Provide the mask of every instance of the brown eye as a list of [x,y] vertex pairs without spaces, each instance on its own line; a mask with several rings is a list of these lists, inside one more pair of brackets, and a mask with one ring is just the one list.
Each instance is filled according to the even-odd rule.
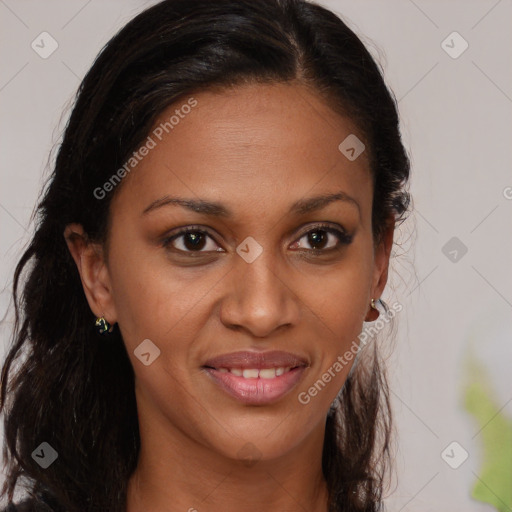
[[[295,249],[304,249],[319,252],[328,251],[339,248],[341,246],[350,244],[352,240],[352,236],[341,230],[328,226],[321,225],[315,227],[302,235],[300,239],[291,246]],[[305,242],[301,242],[301,240],[305,240]],[[308,244],[310,248],[306,247]]]
[[172,249],[183,252],[201,252],[222,251],[215,242],[208,232],[194,228],[186,228],[171,236],[165,239],[163,243],[164,247],[172,246]]

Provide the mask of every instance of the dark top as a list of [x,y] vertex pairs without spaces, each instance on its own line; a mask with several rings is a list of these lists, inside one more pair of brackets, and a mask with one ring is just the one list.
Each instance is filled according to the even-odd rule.
[[32,510],[33,508],[33,500],[26,500],[18,504],[15,504],[11,502],[7,507],[8,508],[3,509],[2,512],[28,512]]
[[37,500],[33,498],[28,498],[17,504],[9,503],[6,508],[2,509],[1,512],[47,512],[52,511],[50,507],[40,500]]

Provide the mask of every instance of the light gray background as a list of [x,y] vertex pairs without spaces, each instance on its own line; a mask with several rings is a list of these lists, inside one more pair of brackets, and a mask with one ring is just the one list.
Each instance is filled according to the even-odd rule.
[[[463,360],[471,341],[489,369],[501,412],[512,418],[511,376],[512,248],[511,225],[512,197],[511,142],[512,101],[511,40],[512,1],[508,0],[456,1],[413,0],[371,1],[332,0],[320,2],[341,14],[363,40],[384,68],[386,79],[398,98],[404,140],[412,158],[411,190],[416,211],[396,235],[402,246],[392,260],[393,280],[383,298],[400,301],[406,309],[398,315],[399,334],[389,363],[393,404],[399,437],[396,467],[396,481],[386,501],[389,511],[442,512],[491,511],[492,507],[472,501],[468,494],[480,471],[482,441],[476,423],[463,409]],[[0,238],[1,243],[0,288],[1,350],[6,348],[13,310],[8,308],[13,269],[34,228],[29,220],[44,178],[49,151],[60,137],[76,87],[100,49],[116,31],[141,10],[155,2],[129,0],[45,0],[0,0],[0,122],[1,137]],[[442,460],[440,453],[455,439],[470,453],[468,460],[455,471]],[[30,46],[42,31],[48,31],[60,46],[48,59],[42,59]],[[445,52],[440,44],[455,30],[470,44],[467,50],[455,60]],[[442,253],[442,247],[455,235],[469,251],[455,263]],[[461,45],[454,40],[454,51]]]

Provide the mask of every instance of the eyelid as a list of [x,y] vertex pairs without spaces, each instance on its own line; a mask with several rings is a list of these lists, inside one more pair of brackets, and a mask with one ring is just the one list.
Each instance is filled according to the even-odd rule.
[[335,247],[324,249],[298,249],[297,252],[318,254],[319,255],[326,255],[334,251],[339,251],[352,242],[355,233],[350,234],[342,225],[325,222],[319,222],[312,225],[308,226],[298,235],[293,243],[296,243],[306,235],[311,232],[322,231],[332,234],[337,238],[338,242]]
[[306,226],[303,231],[300,232],[298,236],[299,238],[310,232],[316,230],[314,229],[321,230],[325,230],[331,232],[338,232],[349,238],[351,237],[348,232],[342,225],[325,222],[318,222],[311,225]]
[[[171,242],[183,235],[189,232],[197,233],[201,233],[207,235],[218,245],[219,245],[214,234],[211,233],[209,229],[199,225],[190,225],[188,226],[182,227],[164,236],[162,242],[163,246],[166,247],[171,244]],[[175,250],[183,253],[202,253],[213,252],[211,251],[189,251]]]

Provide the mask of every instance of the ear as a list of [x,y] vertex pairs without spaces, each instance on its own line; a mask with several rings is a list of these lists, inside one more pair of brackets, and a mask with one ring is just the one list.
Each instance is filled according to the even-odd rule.
[[[386,226],[379,242],[374,251],[374,268],[370,298],[376,299],[380,298],[386,285],[388,277],[388,272],[390,256],[393,243],[394,230],[395,228],[394,216],[391,216],[387,221]],[[365,319],[367,322],[376,320],[378,317],[378,312],[370,307],[370,308]]]
[[84,232],[83,227],[79,224],[68,224],[65,229],[63,234],[70,252],[78,269],[85,294],[91,310],[98,317],[104,316],[109,323],[115,324],[117,316],[112,295],[109,272],[104,257],[101,245],[92,243]]

